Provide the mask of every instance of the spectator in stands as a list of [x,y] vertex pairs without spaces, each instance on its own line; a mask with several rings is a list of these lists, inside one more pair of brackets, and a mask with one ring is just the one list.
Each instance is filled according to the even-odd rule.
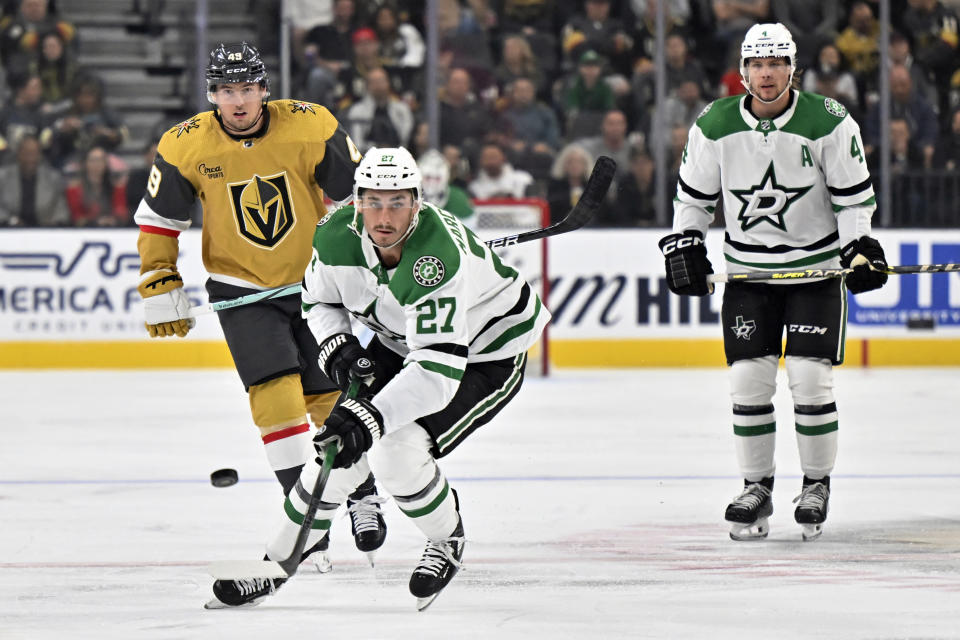
[[772,14],[774,21],[782,23],[792,33],[797,46],[797,66],[807,68],[813,65],[815,61],[814,54],[825,44],[834,42],[838,34],[840,9],[838,0],[772,0]]
[[466,191],[456,185],[450,184],[450,168],[446,158],[442,153],[431,148],[418,158],[418,166],[420,170],[423,183],[423,196],[426,201],[439,207],[451,213],[469,225],[474,215],[474,208]]
[[880,26],[869,4],[863,1],[852,2],[849,13],[848,26],[841,32],[836,41],[836,45],[849,64],[852,72],[863,81],[868,82],[867,89],[875,85],[874,77],[879,66],[879,51],[878,47]]
[[481,149],[479,159],[479,169],[475,179],[469,183],[469,191],[476,199],[507,198],[522,198],[528,195],[528,191],[533,185],[533,178],[528,172],[516,169],[508,163],[504,150],[499,145],[485,142]]
[[[278,8],[285,12],[290,22],[290,28],[291,44],[294,61],[298,63],[302,62],[306,36],[313,29],[331,24],[334,19],[333,2],[329,0],[319,2],[315,0],[284,0]],[[273,28],[278,34],[280,24]],[[260,0],[250,4],[261,4]],[[261,13],[258,17],[268,18]],[[274,20],[267,19],[268,24]],[[276,11],[276,15],[280,15],[280,11]]]
[[507,122],[515,133],[514,151],[521,154],[542,154],[552,156],[560,145],[560,133],[556,115],[550,107],[536,99],[535,85],[531,79],[524,77],[517,77],[510,86],[510,102],[500,116]]
[[805,71],[802,77],[802,86],[804,90],[813,92],[837,100],[849,109],[857,122],[863,121],[859,116],[861,105],[856,79],[848,69],[838,48],[832,43],[827,43],[822,46],[817,54],[817,60],[815,65]]
[[617,162],[617,173],[625,173],[628,169],[631,150],[631,142],[628,138],[627,120],[623,112],[614,108],[604,115],[601,126],[601,134],[597,136],[584,138],[577,141],[584,147],[593,158],[597,158],[602,155],[609,156]]
[[740,68],[740,47],[738,43],[737,45],[731,47],[727,55],[727,65],[721,75],[717,92],[717,97],[720,98],[746,93],[746,88],[744,87]]
[[948,133],[940,137],[936,146],[934,165],[937,168],[955,172],[960,168],[960,108],[956,108],[952,113],[950,119],[950,128]]
[[[890,70],[890,86],[891,96],[890,115],[891,119],[901,118],[909,124],[910,137],[921,150],[923,155],[923,167],[931,168],[938,132],[937,116],[932,105],[927,102],[922,95],[913,91],[909,70],[899,64]],[[865,120],[864,137],[865,152],[868,156],[872,154],[879,142],[879,103],[872,105]]]
[[304,38],[303,63],[298,82],[305,100],[321,104],[336,112],[337,103],[345,96],[346,90],[341,81],[341,74],[350,70],[353,53],[351,34],[357,29],[355,6],[354,0],[335,0],[333,8],[333,21],[329,24],[316,26],[307,32]]
[[451,69],[440,106],[440,146],[451,145],[461,147],[464,153],[469,156],[476,152],[478,146],[492,126],[492,114],[486,106],[478,100],[471,90],[471,79],[469,74],[464,68]]
[[470,75],[473,91],[477,98],[489,104],[496,98],[496,85],[493,73],[494,67],[488,30],[492,14],[483,6],[486,0],[477,1],[473,0],[469,8],[464,6],[457,0],[437,0],[438,12],[438,28],[440,35],[440,51],[449,57],[448,69],[459,68],[466,70]]
[[[657,121],[658,127],[663,127],[663,131],[669,131],[676,127],[684,127],[688,129],[707,106],[707,102],[702,97],[700,84],[692,79],[681,83],[674,94],[666,99],[661,110],[663,117]],[[644,127],[649,141],[653,134],[649,127]]]
[[42,85],[39,77],[25,72],[15,72],[10,75],[9,81],[14,92],[13,100],[0,111],[0,158],[6,161],[7,150],[17,147],[21,138],[28,135],[38,138],[45,149],[50,146],[52,135],[49,125],[49,119],[42,111]]
[[374,15],[374,29],[379,39],[381,56],[385,67],[393,69],[419,69],[424,63],[426,50],[423,38],[418,30],[412,25],[399,19],[396,8],[388,2],[379,6]]
[[631,30],[621,20],[610,16],[610,0],[583,0],[583,14],[573,16],[562,30],[562,48],[568,62],[578,61],[584,52],[592,50],[605,57],[609,61],[613,71],[624,76],[629,76],[632,64],[631,54],[634,46]]
[[79,77],[80,69],[74,58],[73,52],[67,50],[63,37],[58,31],[45,33],[42,37],[39,54],[30,66],[31,72],[39,76],[42,84],[42,97],[45,113],[58,114],[68,109],[70,104],[70,90]]
[[70,223],[70,215],[65,201],[63,180],[59,173],[45,162],[38,139],[29,134],[20,138],[16,151],[16,163],[0,167],[0,226],[40,227],[65,226]]
[[444,145],[441,151],[445,158],[450,169],[450,184],[457,186],[466,191],[468,187],[469,182],[472,178],[472,169],[468,158],[462,153],[461,148],[453,145]]
[[[562,24],[560,11],[555,0],[502,0],[502,5],[497,13],[501,32],[506,35],[517,35],[522,36],[531,49],[538,66],[544,77],[543,86],[546,90],[559,67],[559,48],[556,37],[558,30],[555,25]],[[538,93],[545,98],[540,88],[538,82]]]
[[[688,81],[698,83],[700,96],[711,97],[712,93],[707,75],[699,61],[690,56],[688,44],[683,35],[675,33],[667,36],[664,43],[666,83],[666,92],[668,96],[674,95],[681,84]],[[655,79],[655,69],[652,63],[638,66],[632,80],[633,103],[637,110],[632,122],[638,122],[654,107]]]
[[[912,41],[914,54],[918,63],[933,74],[936,85],[945,88],[949,85],[951,77],[957,68],[957,54],[960,37],[960,25],[957,14],[952,10],[947,8],[938,0],[908,0],[908,7],[901,18],[906,35]],[[947,114],[946,91],[942,91],[941,100],[937,106],[941,113]]]
[[715,35],[722,45],[722,50],[726,51],[731,44],[740,42],[748,29],[756,23],[764,22],[769,14],[769,0],[712,0],[711,5],[716,30]]
[[612,204],[605,208],[610,210],[608,219],[610,226],[647,227],[656,226],[656,204],[655,164],[652,157],[643,149],[634,149],[631,153],[629,172],[620,176],[614,185],[613,194],[614,198]]
[[915,62],[909,41],[903,34],[893,30],[890,34],[889,61],[891,66],[902,65],[909,70],[914,90],[923,95],[931,105],[939,105],[942,88],[938,92],[938,87],[932,82],[926,70]]
[[344,87],[344,96],[339,105],[338,109],[343,109],[364,97],[366,93],[366,77],[370,70],[383,67],[379,49],[379,41],[374,31],[367,27],[362,27],[353,32],[351,39],[353,47],[353,58],[351,66],[340,73],[340,81]]
[[[929,224],[925,219],[929,217],[935,218],[940,215],[937,197],[929,198],[932,194],[924,188],[926,180],[922,172],[925,167],[924,150],[915,144],[910,125],[904,118],[894,117],[890,120],[889,130],[890,136],[890,158],[892,209],[898,213],[899,220],[908,226]],[[879,152],[874,152],[869,161],[873,171],[879,172]]]
[[388,73],[382,68],[375,68],[368,71],[366,96],[347,109],[343,119],[343,123],[357,147],[364,153],[371,147],[382,147],[395,148],[403,145],[409,140],[414,128],[415,118],[407,105],[392,94]]
[[124,226],[130,224],[132,219],[127,208],[125,190],[123,182],[113,178],[108,167],[108,153],[102,146],[92,146],[83,156],[79,177],[73,180],[66,190],[66,196],[73,222],[77,226],[98,226],[103,227]]
[[48,10],[48,0],[21,0],[18,14],[0,19],[0,60],[7,69],[21,70],[27,68],[40,49],[40,35],[53,31],[58,32],[69,46],[74,46],[76,31],[75,26],[61,19]]
[[[666,0],[664,7],[666,14],[678,24],[686,24],[691,18],[691,4],[695,4],[696,0]],[[632,12],[635,18],[638,23],[649,20],[654,20],[656,16],[657,6],[657,0],[630,0],[629,5]]]
[[566,116],[566,135],[568,139],[582,137],[595,131],[604,113],[615,107],[616,103],[614,92],[604,79],[603,75],[604,59],[594,51],[588,50],[581,55],[575,75],[567,77],[562,83],[562,103]]
[[503,40],[501,61],[494,72],[501,94],[506,93],[508,86],[518,78],[528,78],[534,85],[536,94],[540,97],[545,97],[546,84],[544,76],[529,43],[522,35],[507,35]]
[[547,198],[550,210],[551,223],[559,222],[580,199],[594,163],[594,159],[583,146],[577,143],[569,143],[557,155],[552,166],[547,187]]
[[86,76],[77,83],[72,92],[72,102],[70,108],[53,123],[54,136],[51,154],[51,160],[55,166],[62,167],[82,149],[88,149],[94,146],[100,146],[110,151],[117,149],[127,136],[127,130],[119,115],[103,105],[103,84],[99,79],[92,76]]

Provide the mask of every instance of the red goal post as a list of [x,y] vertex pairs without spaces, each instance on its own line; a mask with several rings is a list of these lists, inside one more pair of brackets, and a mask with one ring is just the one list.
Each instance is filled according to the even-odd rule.
[[[474,215],[462,221],[484,240],[492,239],[550,226],[549,204],[544,200],[537,198],[512,199],[505,198],[474,200]],[[548,242],[545,238],[537,240],[495,249],[504,262],[517,269],[526,279],[546,305],[549,291],[549,265]],[[546,376],[549,372],[549,327],[546,327],[541,339],[528,353],[527,375]]]

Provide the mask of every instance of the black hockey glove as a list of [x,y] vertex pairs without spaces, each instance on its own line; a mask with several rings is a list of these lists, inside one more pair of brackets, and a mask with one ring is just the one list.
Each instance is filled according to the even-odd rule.
[[340,437],[340,449],[334,461],[334,468],[346,468],[357,462],[365,451],[369,450],[375,441],[379,440],[383,431],[383,419],[380,413],[372,404],[365,400],[348,398],[334,408],[314,437],[313,442],[318,455],[322,456],[323,448],[331,438]]
[[876,240],[868,236],[864,236],[851,242],[841,249],[840,256],[841,265],[845,268],[853,268],[853,272],[846,275],[846,285],[850,292],[856,294],[881,288],[886,282],[889,276],[883,272],[888,268],[883,249]]
[[695,230],[688,230],[681,234],[671,234],[660,239],[659,246],[665,258],[666,279],[668,286],[673,293],[680,295],[701,296],[714,293],[714,284],[707,282],[707,275],[715,273],[708,258],[702,234]]
[[318,359],[319,366],[337,387],[345,392],[349,390],[351,375],[362,382],[358,397],[369,397],[372,393],[372,389],[374,378],[374,364],[368,353],[360,344],[356,337],[350,334],[342,333],[331,336],[320,345],[320,353]]

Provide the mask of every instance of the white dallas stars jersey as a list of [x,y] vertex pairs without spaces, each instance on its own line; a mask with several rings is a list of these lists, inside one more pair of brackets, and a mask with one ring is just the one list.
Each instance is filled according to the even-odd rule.
[[393,269],[384,268],[352,205],[325,216],[315,229],[312,258],[304,276],[302,296],[304,315],[319,343],[338,333],[351,333],[350,315],[373,330],[384,345],[405,358],[404,369],[371,399],[383,416],[388,430],[441,410],[452,400],[468,363],[507,359],[523,353],[535,343],[551,316],[541,301],[517,271],[506,265],[451,213],[424,203],[416,229],[405,242],[400,263]]
[[716,100],[704,110],[691,128],[681,164],[674,208],[674,231],[697,229],[705,234],[721,197],[726,228],[724,251],[728,272],[735,273],[791,268],[838,268],[840,247],[870,232],[870,219],[876,205],[858,126],[839,102],[813,93],[793,91],[789,108],[777,118],[759,120],[745,108],[747,96],[737,96]]

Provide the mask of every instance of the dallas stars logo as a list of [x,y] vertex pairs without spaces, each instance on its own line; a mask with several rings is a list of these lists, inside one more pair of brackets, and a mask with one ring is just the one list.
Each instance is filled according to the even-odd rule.
[[309,103],[297,101],[291,103],[291,113],[303,112],[304,113],[308,112],[316,114],[314,110],[313,105]]
[[174,126],[170,131],[176,130],[177,134],[178,139],[182,134],[187,133],[193,129],[199,128],[198,118],[194,117],[180,123]]
[[805,194],[812,186],[793,188],[778,184],[773,162],[771,162],[759,184],[743,190],[731,190],[732,194],[743,203],[738,216],[742,229],[747,230],[765,221],[777,228],[786,231],[784,216],[792,203]]
[[735,325],[729,328],[733,331],[736,338],[749,341],[752,335],[756,330],[756,324],[754,320],[744,320],[742,316],[737,316],[735,320]]

